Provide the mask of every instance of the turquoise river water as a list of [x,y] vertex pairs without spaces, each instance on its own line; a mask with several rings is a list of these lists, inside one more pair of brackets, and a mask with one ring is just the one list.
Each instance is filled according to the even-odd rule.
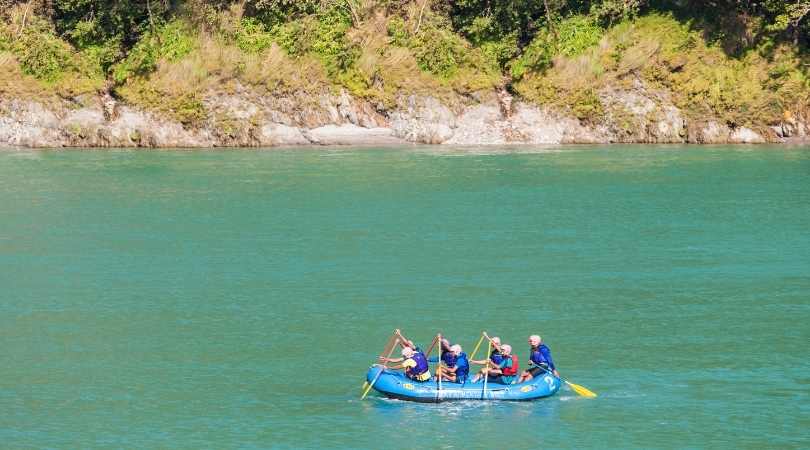
[[[191,151],[0,151],[0,448],[214,448],[803,448],[810,446],[810,147],[679,147],[613,146],[603,147],[456,149],[432,148]],[[438,330],[470,351],[482,329],[514,345],[525,364],[528,334],[539,333],[550,346],[562,375],[599,393],[598,399],[583,399],[569,389],[541,402],[415,404],[373,396],[359,402],[364,374],[395,327],[425,346]]]

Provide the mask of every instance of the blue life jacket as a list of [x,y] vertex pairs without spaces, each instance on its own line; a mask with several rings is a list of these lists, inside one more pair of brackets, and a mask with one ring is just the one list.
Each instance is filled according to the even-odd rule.
[[496,366],[500,366],[500,365],[504,358],[500,352],[494,349],[490,355],[490,359]]
[[447,367],[455,367],[457,359],[457,358],[452,352],[448,351],[447,352],[443,352],[441,358],[444,363]]
[[421,350],[417,349],[416,354],[415,352],[411,358],[416,362],[416,367],[409,369],[407,373],[412,376],[420,375],[428,371],[429,368],[428,361],[424,354]]
[[548,366],[551,370],[555,370],[554,364],[551,358],[550,350],[545,344],[541,344],[537,350],[532,350],[530,356],[530,360],[536,365],[544,365]]
[[456,366],[457,368],[455,373],[457,378],[457,382],[461,383],[465,382],[468,376],[469,372],[469,364],[466,353],[462,352],[456,359]]

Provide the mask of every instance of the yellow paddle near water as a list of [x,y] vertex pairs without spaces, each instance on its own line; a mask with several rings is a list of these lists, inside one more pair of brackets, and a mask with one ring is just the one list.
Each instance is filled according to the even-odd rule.
[[[583,386],[573,383],[561,377],[557,377],[564,382],[573,390],[578,394],[584,397],[593,398],[597,397],[597,394]],[[533,365],[539,368],[547,373],[554,374],[543,367],[537,365]]]
[[[377,375],[374,379],[366,388],[361,397],[362,401],[368,394],[376,382],[380,377],[387,367],[387,361],[383,366],[381,371]],[[386,357],[386,359],[390,357],[393,352],[395,348],[396,343],[398,343],[400,339],[396,339],[393,346],[391,348]]]
[[573,383],[561,378],[563,381],[577,393],[582,396],[590,398],[594,398],[598,395],[583,386]]
[[[398,332],[400,330],[396,330],[392,335],[387,342],[385,347],[383,351],[380,355],[380,357],[385,356],[389,359],[399,341]],[[373,385],[377,380],[382,373],[382,370],[370,385],[366,380],[362,387],[363,392],[361,400],[365,398]],[[383,366],[384,370],[387,366],[387,362]]]

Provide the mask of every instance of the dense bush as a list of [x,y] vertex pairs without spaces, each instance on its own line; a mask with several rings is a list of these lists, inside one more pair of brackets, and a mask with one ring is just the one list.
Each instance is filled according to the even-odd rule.
[[22,72],[46,82],[54,82],[62,79],[65,74],[71,73],[91,77],[100,75],[100,71],[88,60],[75,52],[74,48],[57,36],[51,23],[39,16],[27,17],[24,11],[18,9],[10,24],[4,25],[0,23],[0,50],[11,51],[19,62]]
[[195,41],[186,23],[176,19],[157,29],[153,32],[147,32],[135,47],[131,49],[126,58],[113,68],[113,77],[116,82],[121,83],[135,76],[142,76],[154,70],[161,59],[168,61],[172,61],[188,54],[194,47]]
[[239,27],[234,35],[235,41],[238,47],[245,52],[254,53],[260,52],[268,48],[273,44],[275,36],[267,31],[265,25],[255,18],[244,18],[241,22]]
[[597,44],[601,38],[604,31],[590,16],[573,16],[559,23],[555,28],[555,33],[545,30],[537,35],[531,43],[524,50],[522,56],[514,61],[511,67],[513,77],[520,78],[528,71],[542,71],[551,66],[553,58],[557,55],[572,57]]

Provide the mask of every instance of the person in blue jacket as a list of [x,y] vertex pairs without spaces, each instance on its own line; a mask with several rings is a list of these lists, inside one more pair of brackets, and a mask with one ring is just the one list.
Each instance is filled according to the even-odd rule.
[[[452,366],[455,362],[455,357],[451,350],[451,345],[448,339],[442,337],[441,344],[441,360],[448,366]],[[432,358],[430,362],[437,362]]]
[[502,351],[501,341],[499,337],[494,337],[490,339],[493,346],[493,348],[489,356],[488,360],[470,360],[473,364],[485,365],[485,367],[481,369],[480,373],[476,374],[471,381],[474,383],[485,377],[496,377],[502,375],[501,368],[504,358]]
[[550,372],[559,379],[559,375],[552,359],[550,349],[543,342],[540,336],[534,334],[528,338],[528,342],[531,348],[530,359],[530,364],[535,365],[522,373],[518,383],[530,380],[539,375]]
[[512,384],[516,377],[519,371],[518,358],[512,354],[512,349],[510,345],[505,344],[500,347],[502,357],[501,362],[498,368],[500,370],[499,374],[490,377],[488,382],[503,384]]
[[456,362],[456,357],[451,350],[451,346],[448,340],[443,338],[441,341],[441,357],[431,357],[428,362],[434,363],[443,362],[445,367],[454,367]]
[[[459,383],[465,383],[469,373],[469,362],[466,353],[463,352],[461,346],[457,344],[451,346],[446,356],[442,354],[442,361],[444,366],[441,370],[442,376],[442,380]],[[438,362],[438,358],[433,357],[430,362]],[[438,378],[438,369],[436,376]]]

